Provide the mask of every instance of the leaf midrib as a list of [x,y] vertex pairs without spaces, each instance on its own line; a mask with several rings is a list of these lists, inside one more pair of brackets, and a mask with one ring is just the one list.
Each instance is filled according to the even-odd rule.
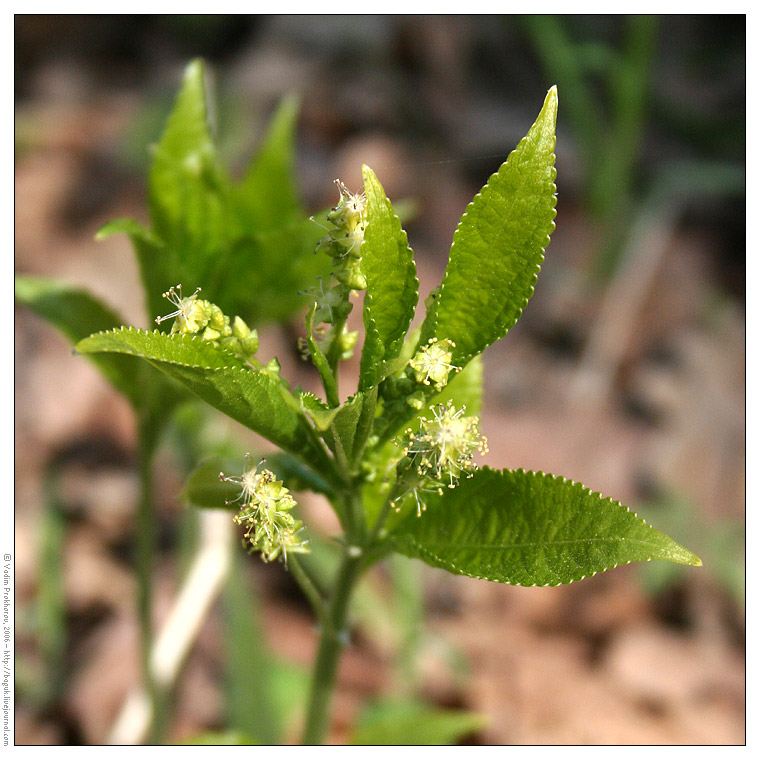
[[520,548],[535,547],[546,547],[587,543],[618,543],[625,542],[650,547],[659,548],[657,543],[646,541],[642,539],[619,537],[597,537],[578,539],[570,539],[557,541],[513,543],[503,544],[465,544],[458,542],[451,543],[443,542],[430,542],[420,543],[418,539],[410,537],[407,539],[424,549],[467,549],[488,550],[493,551]]

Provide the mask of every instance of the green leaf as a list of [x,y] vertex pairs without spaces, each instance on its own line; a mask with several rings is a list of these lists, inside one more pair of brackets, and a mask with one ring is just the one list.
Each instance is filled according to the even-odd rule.
[[274,321],[285,321],[304,306],[304,301],[299,292],[312,285],[318,276],[328,276],[330,261],[328,257],[312,255],[324,231],[308,219],[295,219],[280,226],[234,238],[226,249],[217,254],[212,268],[208,270],[201,284],[209,298],[228,314],[241,314],[252,326]]
[[374,420],[374,414],[378,389],[374,388],[366,394],[358,392],[340,406],[330,426],[330,433],[334,443],[335,449],[339,449],[341,457],[345,457],[349,466],[355,461],[362,452]]
[[272,118],[266,137],[240,184],[233,189],[233,197],[237,205],[241,224],[251,233],[266,229],[279,227],[303,214],[295,182],[293,165],[295,130],[299,107],[298,97],[291,96],[283,99]]
[[126,354],[141,357],[156,363],[174,364],[196,369],[247,368],[245,361],[238,355],[217,347],[195,335],[167,335],[156,330],[147,331],[132,327],[120,327],[120,328],[91,335],[79,342],[75,347],[76,351],[84,354],[101,352]]
[[298,398],[302,410],[313,422],[316,428],[345,467],[350,467],[363,450],[365,443],[371,431],[377,397],[377,388],[365,395],[359,391],[338,407],[332,408],[309,392],[301,393]]
[[383,372],[383,363],[396,358],[412,320],[417,302],[418,284],[413,254],[404,231],[383,188],[372,170],[364,165],[363,170],[364,186],[367,199],[367,225],[361,250],[362,260],[361,267],[367,281],[363,310],[365,338],[361,361],[359,389],[365,390],[379,383],[389,372]]
[[188,64],[181,87],[159,143],[155,146],[148,181],[148,196],[153,236],[161,241],[161,247],[149,246],[144,236],[130,235],[144,269],[143,276],[148,294],[151,311],[160,306],[159,297],[169,286],[181,283],[189,290],[201,286],[224,311],[229,307],[216,289],[222,273],[229,278],[228,262],[235,228],[230,200],[230,181],[220,164],[209,122],[203,63],[197,60]]
[[416,701],[405,701],[383,702],[370,706],[361,716],[350,743],[354,745],[412,745],[416,746],[429,745],[450,745],[484,728],[487,722],[483,716],[472,713],[438,708]]
[[[84,290],[78,289],[56,280],[24,276],[16,276],[15,281],[15,298],[52,324],[74,343],[94,332],[112,328],[123,323],[121,317]],[[91,359],[113,386],[137,406],[140,398],[139,365],[133,360],[118,356],[96,356]]]
[[237,355],[215,347],[196,336],[166,335],[155,331],[150,333],[132,328],[123,329],[93,335],[77,343],[76,350],[82,353],[110,352],[131,354],[145,359],[220,411],[318,468],[332,472],[331,462],[324,451],[313,442],[308,424],[298,411],[296,402],[278,378],[250,367]]
[[242,460],[229,457],[212,457],[200,463],[190,474],[181,493],[180,497],[183,502],[198,508],[215,509],[237,509],[239,504],[233,502],[240,495],[241,489],[236,484],[220,480],[219,475],[222,471],[227,475],[238,475],[243,467]]
[[219,158],[209,123],[202,63],[196,60],[188,66],[181,89],[153,155],[149,179],[149,196],[152,230],[131,219],[117,220],[103,227],[97,236],[101,239],[115,233],[128,233],[140,265],[150,319],[167,311],[161,293],[181,282],[189,293],[200,285],[205,296],[229,315],[239,314],[251,325],[288,320],[303,304],[298,292],[311,285],[318,275],[329,275],[329,258],[312,255],[324,231],[306,218],[299,201],[293,175],[293,147],[297,102],[287,98],[277,111],[262,146],[242,182],[233,185]]
[[328,430],[339,411],[341,407],[331,408],[324,401],[310,392],[301,392],[298,396],[298,401],[301,409],[309,418],[314,423],[315,427],[321,434]]
[[356,427],[353,433],[352,450],[351,458],[353,462],[358,462],[362,457],[369,438],[372,432],[374,426],[377,404],[378,390],[376,386],[369,392],[364,394],[361,409],[356,418]]
[[657,531],[621,504],[591,491],[580,484],[550,475],[520,470],[495,471],[485,467],[468,479],[463,477],[456,488],[444,490],[443,495],[424,493],[427,509],[420,518],[413,511],[396,528],[391,538],[399,552],[454,573],[506,583],[528,586],[559,585],[582,579],[621,564],[658,559],[699,566],[700,559],[664,534]]
[[196,59],[186,68],[181,89],[176,99],[160,141],[155,147],[149,175],[149,202],[153,227],[159,237],[176,249],[191,244],[194,253],[200,253],[200,249],[215,247],[227,229],[223,200],[219,191],[219,174],[216,149],[209,125],[203,63]]
[[534,125],[505,162],[469,205],[455,232],[445,275],[439,290],[433,293],[422,333],[423,342],[434,336],[454,341],[453,363],[462,367],[472,357],[506,334],[516,322],[532,294],[549,236],[554,228],[556,197],[554,159],[557,90],[552,88]]

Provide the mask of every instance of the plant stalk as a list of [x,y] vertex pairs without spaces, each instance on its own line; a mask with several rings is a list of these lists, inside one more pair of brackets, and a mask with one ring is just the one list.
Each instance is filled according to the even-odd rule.
[[345,318],[334,323],[333,328],[334,332],[334,339],[328,350],[326,357],[331,371],[335,380],[335,394],[339,397],[338,388],[338,370],[341,352],[340,345],[340,339],[347,320]]
[[330,603],[323,621],[311,689],[306,722],[302,744],[307,745],[317,745],[322,743],[328,726],[331,699],[335,684],[337,667],[342,650],[348,639],[346,621],[349,602],[362,568],[363,560],[363,553],[355,554],[350,547],[346,547]]
[[155,437],[149,420],[142,420],[139,426],[139,459],[140,495],[136,523],[136,567],[138,579],[138,594],[137,607],[140,636],[140,650],[142,677],[151,705],[152,718],[149,735],[152,743],[159,743],[165,717],[160,691],[152,670],[150,660],[153,640],[152,611],[152,576],[155,557],[156,542],[154,521],[155,515],[152,465],[155,448]]

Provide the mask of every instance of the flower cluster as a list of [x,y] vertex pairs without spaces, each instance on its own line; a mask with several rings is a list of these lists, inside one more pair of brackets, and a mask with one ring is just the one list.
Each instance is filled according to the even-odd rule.
[[383,413],[388,417],[406,414],[406,407],[410,407],[417,411],[424,409],[431,397],[445,388],[449,381],[451,374],[460,372],[462,368],[452,363],[455,343],[449,339],[432,337],[426,343],[419,346],[412,357],[400,371],[386,378],[380,388],[380,396],[383,401]]
[[465,408],[456,409],[450,399],[446,405],[440,404],[432,409],[433,419],[422,418],[417,433],[408,428],[399,444],[402,449],[403,457],[396,468],[400,481],[408,487],[405,493],[414,492],[419,514],[426,508],[419,498],[419,491],[435,491],[442,495],[444,486],[455,488],[463,471],[469,477],[477,467],[472,458],[476,451],[482,455],[488,451],[485,437],[480,434],[478,416],[465,416]]
[[229,316],[225,315],[218,306],[204,299],[197,298],[201,290],[199,286],[191,296],[182,297],[182,284],[170,289],[162,295],[177,309],[169,314],[155,318],[158,325],[174,317],[171,334],[198,334],[203,340],[235,352],[246,358],[253,356],[259,348],[258,331],[250,329],[241,317],[236,316],[232,324]]
[[339,193],[339,202],[327,215],[327,235],[320,240],[319,249],[332,257],[334,269],[333,273],[338,282],[353,290],[364,290],[367,284],[360,267],[361,257],[361,248],[366,227],[366,199],[363,193],[352,194],[340,180],[335,180]]
[[233,483],[241,487],[241,492],[237,499],[227,503],[241,502],[241,507],[234,520],[237,524],[245,526],[246,530],[243,542],[250,552],[259,551],[264,561],[269,562],[281,557],[286,562],[289,553],[309,553],[308,543],[297,536],[303,524],[290,513],[296,504],[288,489],[267,469],[258,470],[258,466],[250,464],[250,455],[246,455],[247,468],[240,477],[219,474],[220,481]]
[[446,339],[439,341],[434,337],[429,340],[427,345],[422,347],[408,363],[414,372],[416,381],[425,385],[433,384],[436,390],[441,390],[448,382],[448,378],[451,371],[459,372],[461,368],[451,364],[452,358],[452,349],[456,346],[453,342]]
[[341,359],[346,359],[351,356],[358,336],[357,332],[348,332],[345,323],[353,307],[349,299],[352,291],[365,289],[367,285],[366,279],[361,270],[361,248],[366,227],[366,199],[363,193],[352,194],[340,180],[335,180],[339,194],[339,202],[326,216],[326,234],[320,241],[317,249],[331,257],[333,267],[327,288],[321,280],[318,288],[309,289],[303,294],[311,296],[317,305],[314,317],[315,334],[319,339],[320,347],[325,354],[331,353]]

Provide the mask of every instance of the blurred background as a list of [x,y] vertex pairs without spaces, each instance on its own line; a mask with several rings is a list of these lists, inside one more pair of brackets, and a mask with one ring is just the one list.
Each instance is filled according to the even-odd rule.
[[[486,351],[484,431],[489,440],[488,465],[556,472],[619,499],[701,556],[705,567],[627,566],[564,588],[523,589],[456,577],[411,563],[373,576],[357,606],[355,634],[340,671],[331,742],[345,742],[367,703],[379,695],[413,694],[427,703],[479,713],[486,721],[460,740],[478,744],[735,744],[744,742],[745,20],[743,16],[592,17],[386,16],[15,16],[16,270],[81,285],[118,309],[129,323],[147,328],[138,269],[126,236],[94,243],[96,229],[115,217],[146,219],[145,184],[150,144],[157,141],[188,61],[200,55],[208,62],[215,93],[217,134],[226,163],[242,171],[277,104],[287,93],[300,95],[296,172],[305,206],[313,212],[335,202],[334,177],[358,189],[362,162],[373,166],[392,201],[404,201],[423,296],[441,280],[453,231],[466,205],[532,124],[551,84],[559,86],[557,225],[532,302],[507,338]],[[135,425],[129,406],[58,332],[20,305],[15,318],[16,560],[16,742],[20,744],[97,744],[107,741],[128,694],[139,681],[134,569],[134,520],[138,489]],[[229,666],[235,636],[263,635],[273,655],[293,668],[283,690],[299,694],[316,643],[310,612],[280,564],[267,566],[240,553],[234,573],[245,582],[212,607],[174,684],[167,742],[235,726],[237,684]],[[198,516],[177,498],[187,472],[177,423],[161,446],[156,467],[159,538],[154,616],[159,626],[173,604],[197,542]],[[288,379],[312,382],[295,349],[303,318],[262,328],[262,356],[278,355]],[[240,427],[213,417],[213,435],[236,441],[242,452],[261,445]],[[240,606],[256,617],[241,624]]]

